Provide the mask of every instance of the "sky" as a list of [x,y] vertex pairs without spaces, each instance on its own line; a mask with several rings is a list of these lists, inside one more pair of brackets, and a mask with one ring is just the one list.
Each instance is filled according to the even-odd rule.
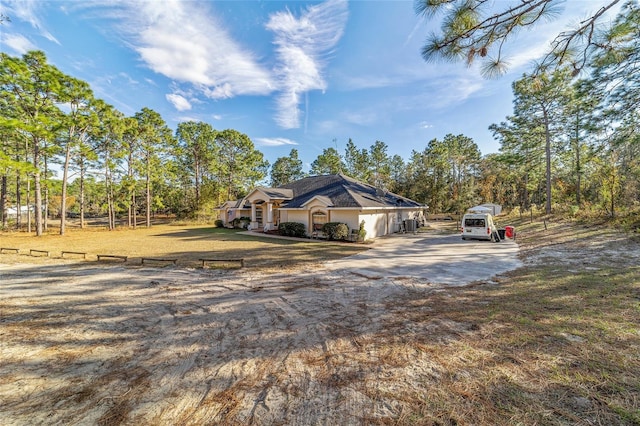
[[0,12],[11,20],[0,25],[0,51],[16,57],[30,50],[43,50],[50,62],[65,73],[88,82],[96,95],[130,117],[145,107],[158,111],[173,131],[183,121],[204,121],[218,130],[234,129],[249,136],[270,163],[296,149],[306,169],[327,148],[336,148],[342,155],[349,138],[362,150],[381,140],[388,146],[388,155],[399,155],[407,162],[413,150],[422,152],[430,140],[461,134],[473,139],[483,155],[500,151],[488,127],[512,114],[512,82],[531,70],[532,61],[542,58],[554,36],[592,14],[607,1],[573,0],[560,4],[561,12],[556,19],[519,34],[507,47],[508,73],[496,79],[484,79],[476,67],[461,63],[425,62],[419,54],[427,36],[439,27],[439,22],[416,15],[413,0],[305,1],[221,1],[156,0],[95,1],[0,0]]

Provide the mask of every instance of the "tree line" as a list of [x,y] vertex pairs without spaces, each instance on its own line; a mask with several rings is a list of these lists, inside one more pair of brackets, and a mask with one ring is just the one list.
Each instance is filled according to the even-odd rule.
[[[495,183],[493,198],[499,200],[504,195],[525,209],[532,204],[544,204],[544,212],[551,213],[553,202],[571,206],[572,210],[589,207],[603,210],[614,217],[618,209],[637,208],[640,203],[639,191],[640,172],[638,162],[638,116],[640,109],[640,7],[637,0],[609,0],[572,28],[562,31],[553,39],[545,56],[532,66],[533,71],[513,83],[514,111],[504,122],[489,126],[501,146],[500,153],[485,157],[482,166],[483,175]],[[493,8],[482,0],[453,0],[449,1],[415,0],[416,13],[430,20],[440,16],[440,29],[432,32],[422,49],[423,58],[428,61],[441,59],[470,64],[477,60],[481,61],[480,71],[486,76],[500,76],[509,67],[502,48],[522,29],[535,27],[538,23],[561,13],[562,2],[555,0],[523,0],[517,3],[502,3]],[[604,23],[608,13],[621,5],[614,21]]]
[[[202,209],[242,195],[266,176],[269,164],[247,135],[232,129],[217,131],[207,122],[181,122],[173,133],[159,113],[145,107],[130,118],[102,100],[95,97],[88,83],[67,75],[48,63],[44,53],[34,50],[17,59],[2,52],[0,66],[0,210],[3,228],[7,228],[8,206],[34,206],[28,213],[34,215],[35,235],[41,235],[48,225],[48,217],[60,218],[60,233],[64,234],[69,200],[75,200],[82,225],[88,208],[91,212],[108,216],[110,230],[116,227],[116,217],[126,214],[128,226],[136,227],[139,215],[144,215],[146,225],[150,227],[152,211],[165,211],[184,216],[195,214]],[[56,163],[63,173],[60,181],[53,178],[52,167]],[[21,227],[21,215],[17,214],[16,226]],[[29,230],[32,220],[27,219]]]
[[[206,214],[226,200],[239,199],[257,184],[279,186],[306,176],[296,148],[270,165],[248,136],[234,129],[217,130],[205,122],[181,122],[173,132],[158,113],[145,107],[130,118],[94,95],[88,83],[66,75],[49,63],[42,52],[34,51],[17,58],[1,53],[0,74],[0,209],[3,229],[8,227],[7,207],[33,205],[35,233],[41,236],[51,218],[60,219],[60,233],[64,234],[67,212],[78,214],[83,225],[85,213],[107,215],[110,229],[115,229],[117,218],[125,218],[127,226],[136,227],[139,215],[149,227],[153,212],[167,212],[183,218]],[[600,211],[611,216],[622,210],[632,210],[640,205],[640,69],[640,9],[635,1],[625,4],[615,21],[598,36],[601,40],[578,74],[572,66],[543,69],[525,75],[513,83],[513,113],[489,128],[500,143],[500,152],[483,156],[472,138],[451,134],[429,141],[422,151],[413,150],[406,160],[398,155],[388,155],[388,145],[380,140],[363,149],[349,138],[342,154],[337,148],[327,148],[311,163],[308,175],[340,173],[427,204],[431,212],[460,212],[477,203],[490,202],[523,209],[541,205],[549,214],[555,205]],[[63,173],[57,180],[51,173],[54,163]],[[20,215],[16,216],[16,227],[22,227]]]

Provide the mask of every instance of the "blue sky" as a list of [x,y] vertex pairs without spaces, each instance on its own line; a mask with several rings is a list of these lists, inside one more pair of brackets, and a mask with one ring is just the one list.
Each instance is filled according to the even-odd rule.
[[561,5],[563,13],[555,20],[522,34],[508,46],[509,73],[499,79],[484,80],[476,68],[460,64],[424,62],[419,53],[427,34],[439,25],[415,15],[412,1],[353,1],[331,0],[323,2],[289,1],[58,1],[1,0],[0,11],[11,19],[0,26],[0,50],[15,56],[34,49],[45,51],[50,62],[66,73],[89,82],[96,95],[129,116],[146,106],[159,112],[173,130],[180,121],[194,120],[208,122],[217,130],[232,128],[248,135],[271,163],[296,148],[308,171],[309,165],[325,148],[334,147],[342,154],[350,137],[359,148],[368,148],[379,139],[389,146],[388,154],[409,159],[412,150],[422,151],[430,140],[452,133],[472,137],[484,155],[500,149],[487,127],[504,120],[512,111],[511,82],[530,70],[531,61],[541,57],[553,37],[598,9],[605,2],[594,0],[573,0]]

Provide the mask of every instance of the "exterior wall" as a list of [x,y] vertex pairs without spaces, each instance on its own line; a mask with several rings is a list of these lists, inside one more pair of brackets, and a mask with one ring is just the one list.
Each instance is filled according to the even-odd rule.
[[[309,215],[308,211],[289,210],[285,213],[288,217],[287,222],[296,222],[305,224],[305,226],[309,227]],[[281,215],[282,222],[285,222]],[[284,214],[285,212],[280,213]]]
[[386,212],[371,212],[373,213],[363,214],[361,213],[359,216],[359,222],[363,220],[365,221],[366,239],[371,239],[386,235],[387,225],[387,216]]
[[388,228],[388,234],[391,234],[399,232],[400,228],[401,218],[401,214],[402,213],[398,214],[398,211],[392,211],[387,214]]
[[292,222],[303,223],[306,227],[309,234],[312,232],[311,227],[311,217],[314,212],[320,211],[328,214],[328,221],[333,222],[346,223],[350,230],[358,230],[362,220],[365,220],[366,239],[372,239],[389,234],[397,233],[399,230],[399,225],[403,220],[417,218],[422,209],[412,210],[388,210],[384,209],[367,211],[362,212],[359,210],[334,210],[328,209],[320,203],[314,204],[310,210],[279,210],[280,222]]
[[417,219],[421,211],[422,210],[383,210],[360,213],[358,223],[355,229],[359,229],[359,224],[361,220],[365,220],[365,228],[367,232],[366,238],[370,239],[399,232],[399,227],[402,222],[407,219]]
[[359,210],[334,210],[330,212],[330,221],[344,223],[348,226],[350,230],[358,230],[360,221],[359,218]]
[[232,223],[234,219],[242,217],[249,217],[250,219],[251,214],[251,210],[247,209],[236,209],[234,213],[231,208],[226,208],[220,212],[220,219],[223,220],[225,227],[233,227]]

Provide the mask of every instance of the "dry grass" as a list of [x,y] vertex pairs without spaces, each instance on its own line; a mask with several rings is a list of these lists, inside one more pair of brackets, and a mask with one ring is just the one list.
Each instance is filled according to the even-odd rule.
[[388,320],[383,332],[376,336],[374,345],[364,346],[364,352],[378,347],[380,364],[392,370],[406,362],[407,353],[415,364],[423,364],[422,389],[397,386],[388,398],[402,402],[403,410],[396,418],[398,424],[458,425],[463,424],[501,425],[520,424],[570,425],[640,425],[640,273],[640,248],[637,237],[625,235],[614,229],[584,225],[547,218],[547,223],[517,223],[518,236],[527,266],[499,278],[499,285],[487,286],[482,283],[425,295],[415,294],[405,300],[395,300],[387,306]]
[[[91,228],[83,230],[71,228],[62,236],[52,231],[40,237],[21,232],[4,233],[0,234],[0,247],[19,248],[21,256],[13,256],[9,253],[2,255],[2,261],[44,262],[48,259],[29,255],[31,249],[49,251],[54,261],[61,261],[62,251],[85,252],[88,260],[96,260],[96,254],[106,254],[128,256],[127,265],[140,265],[142,257],[177,259],[178,266],[187,267],[201,267],[200,258],[217,258],[226,259],[245,258],[245,267],[266,270],[296,269],[312,267],[324,261],[337,259],[366,250],[366,246],[346,243],[333,243],[312,241],[303,239],[280,239],[241,234],[238,230],[216,228],[209,225],[190,225],[179,223],[163,223],[148,228],[140,226],[136,229],[120,228],[114,231],[109,231],[103,228]],[[78,261],[81,257],[73,255],[65,255],[66,261]]]

